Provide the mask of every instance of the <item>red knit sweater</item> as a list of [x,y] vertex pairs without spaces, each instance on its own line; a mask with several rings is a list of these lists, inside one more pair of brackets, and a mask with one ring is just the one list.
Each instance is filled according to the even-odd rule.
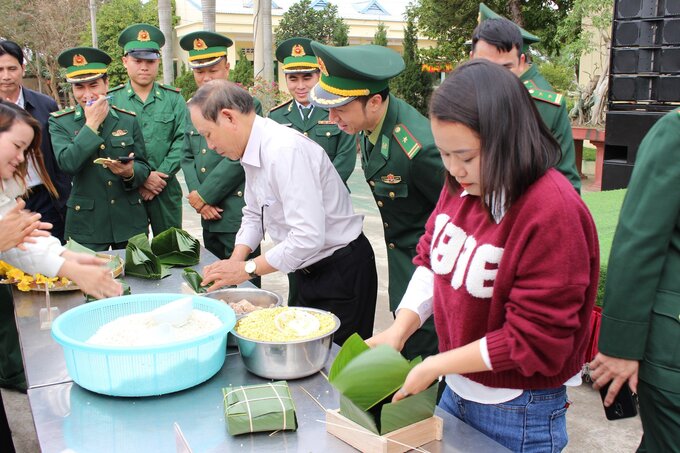
[[599,271],[599,250],[596,229],[589,211],[567,179],[552,168],[514,203],[499,223],[495,223],[481,207],[479,197],[448,193],[445,187],[420,239],[414,263],[431,269],[434,274],[434,318],[441,352],[465,345],[486,336],[493,371],[465,374],[478,383],[497,388],[537,389],[558,387],[579,371],[585,360],[591,313],[597,290]]

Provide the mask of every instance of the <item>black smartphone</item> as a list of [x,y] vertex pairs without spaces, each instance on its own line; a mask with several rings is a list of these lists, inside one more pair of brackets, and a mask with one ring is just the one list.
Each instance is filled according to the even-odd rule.
[[117,160],[123,163],[127,163],[134,160],[134,156],[121,156],[117,158]]
[[[637,407],[637,397],[631,390],[627,382],[621,387],[613,403],[608,407],[604,407],[606,418],[609,420],[615,420],[632,417],[636,416],[638,412]],[[609,383],[600,389],[601,398],[603,402],[608,391],[611,381]]]

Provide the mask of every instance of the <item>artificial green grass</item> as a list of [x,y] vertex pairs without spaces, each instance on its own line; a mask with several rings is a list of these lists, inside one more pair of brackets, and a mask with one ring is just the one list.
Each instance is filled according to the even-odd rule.
[[591,213],[595,222],[598,234],[600,250],[600,279],[598,287],[598,292],[596,304],[601,305],[602,303],[607,272],[607,266],[613,238],[616,228],[618,222],[619,214],[626,190],[624,189],[609,191],[583,193],[583,199]]

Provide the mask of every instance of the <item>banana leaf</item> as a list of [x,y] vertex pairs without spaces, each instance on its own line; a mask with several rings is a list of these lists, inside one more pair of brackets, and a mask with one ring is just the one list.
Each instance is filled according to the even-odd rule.
[[193,291],[199,294],[206,293],[207,291],[207,287],[201,286],[203,279],[201,275],[197,271],[192,268],[184,268],[183,273],[183,278],[186,283],[191,287]]
[[152,251],[146,234],[141,233],[129,239],[126,249],[126,257],[125,266],[126,274],[142,278],[159,280],[166,277],[170,274],[168,267],[163,265],[158,257]]
[[73,239],[69,238],[64,247],[68,250],[79,253],[82,253],[90,255],[96,255],[96,252],[82,245]]
[[162,264],[169,266],[190,266],[198,264],[200,259],[200,242],[183,229],[172,227],[154,237],[151,243],[151,250],[160,260]]
[[354,333],[343,345],[329,371],[329,381],[340,393],[340,413],[344,416],[374,433],[382,435],[433,416],[437,394],[437,382],[424,391],[406,398],[396,403],[391,403],[392,396],[403,384],[407,375],[422,359],[418,357],[410,362],[389,346],[383,345],[370,349],[360,337]]
[[354,333],[344,342],[341,349],[334,360],[328,375],[328,380],[333,381],[337,375],[341,372],[350,361],[360,354],[370,349],[368,345],[364,341],[357,333]]

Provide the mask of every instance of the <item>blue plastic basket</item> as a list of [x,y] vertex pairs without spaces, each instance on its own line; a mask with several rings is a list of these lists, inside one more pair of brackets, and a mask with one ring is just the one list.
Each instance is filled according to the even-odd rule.
[[52,336],[63,347],[68,371],[72,379],[82,387],[98,393],[115,396],[150,396],[179,391],[196,385],[209,379],[222,368],[226,355],[226,334],[234,327],[236,320],[233,310],[223,302],[205,297],[193,296],[193,308],[212,313],[223,322],[222,327],[208,334],[188,340],[146,347],[116,347],[93,345],[84,343],[103,325],[122,316],[150,311],[187,295],[171,294],[142,294],[117,297],[81,305],[62,314],[52,324]]

